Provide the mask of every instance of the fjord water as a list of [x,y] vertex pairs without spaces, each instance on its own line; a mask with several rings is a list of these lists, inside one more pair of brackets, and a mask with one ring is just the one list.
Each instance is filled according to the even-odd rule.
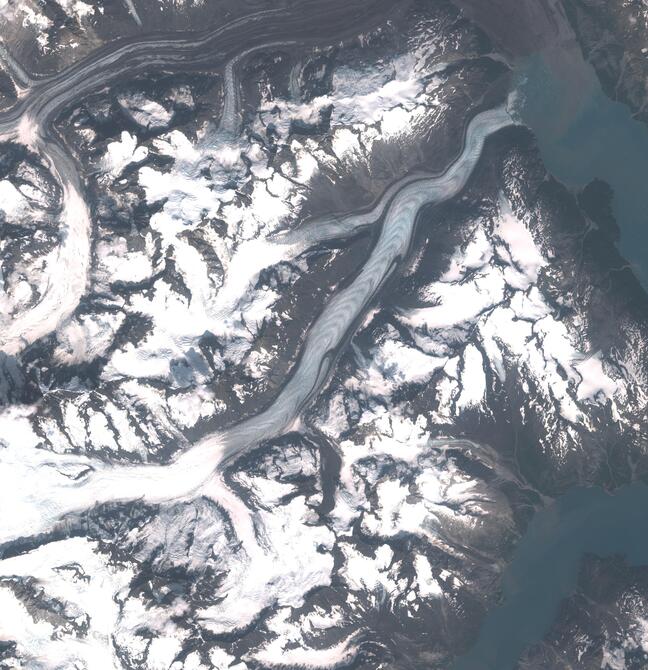
[[578,191],[594,178],[605,180],[614,190],[613,212],[621,231],[620,250],[644,286],[648,286],[648,156],[648,125],[634,119],[629,108],[605,95],[592,66],[584,60],[577,44],[555,46],[526,58],[517,67],[518,112],[523,122],[535,133],[543,161],[550,172],[571,190]]
[[572,490],[536,514],[516,549],[512,560],[503,573],[502,584],[503,602],[487,615],[475,644],[469,652],[454,663],[453,670],[512,670],[525,648],[541,640],[555,620],[561,600],[575,592],[582,557],[587,552],[603,557],[623,553],[630,565],[648,565],[648,485],[636,483],[609,494],[598,488],[581,488]]
[[[526,58],[518,64],[515,112],[535,134],[544,164],[554,177],[576,193],[595,178],[605,180],[614,190],[613,212],[621,231],[620,250],[644,286],[648,284],[648,126],[635,120],[627,107],[608,98],[604,93],[592,67],[584,61],[577,45],[559,45]],[[588,552],[603,556],[623,554],[631,565],[648,564],[648,486],[638,483],[621,488],[613,496],[597,488],[572,490],[535,515],[502,576],[502,603],[487,614],[475,645],[453,665],[453,670],[512,670],[527,647],[542,640],[556,618],[561,601],[575,592],[583,556]]]

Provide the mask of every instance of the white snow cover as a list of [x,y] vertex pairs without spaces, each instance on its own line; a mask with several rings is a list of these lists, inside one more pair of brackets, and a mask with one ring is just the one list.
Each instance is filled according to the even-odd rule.
[[219,411],[224,410],[224,404],[214,398],[213,392],[208,389],[200,387],[196,389],[172,395],[168,400],[168,405],[173,419],[179,424],[188,427],[195,425],[200,419],[212,416]]
[[4,319],[0,320],[0,346],[5,353],[17,354],[28,344],[53,331],[71,315],[86,289],[89,255],[91,222],[88,207],[81,194],[73,184],[64,182],[61,221],[63,232],[62,243],[43,259],[42,266],[45,270],[37,278],[37,289],[41,297],[34,306],[15,314],[10,314],[12,309],[5,310]]
[[[379,537],[394,537],[403,533],[418,535],[434,542],[438,527],[459,523],[470,527],[479,523],[479,519],[485,511],[479,500],[489,501],[490,495],[481,489],[481,484],[459,469],[452,460],[446,459],[442,449],[434,463],[434,468],[423,468],[414,480],[416,489],[411,489],[397,480],[389,479],[381,481],[376,488],[380,506],[364,516],[362,526],[366,532]],[[411,496],[412,490],[416,490],[419,495],[416,500]]]
[[[202,626],[218,634],[246,627],[264,608],[272,606],[299,607],[305,595],[314,588],[329,584],[333,567],[333,533],[324,526],[313,524],[313,514],[303,497],[295,497],[285,504],[258,511],[255,516],[256,526],[263,529],[264,542],[258,543],[252,523],[251,512],[214,474],[214,446],[197,454],[193,449],[170,466],[103,466],[87,457],[57,454],[37,448],[40,441],[33,432],[26,412],[12,408],[0,416],[0,427],[4,436],[7,425],[11,425],[10,442],[4,446],[0,477],[5,484],[0,493],[0,503],[6,508],[11,498],[12,516],[1,526],[0,543],[22,536],[26,529],[35,534],[45,530],[60,515],[88,509],[101,502],[138,499],[150,502],[180,501],[204,498],[211,500],[225,511],[241,546],[228,555],[224,549],[214,550],[227,567],[227,576],[218,591],[228,598],[216,605],[208,606],[197,612]],[[102,415],[96,413],[92,438],[96,444],[111,438]],[[17,493],[29,472],[32,494]],[[121,617],[141,617],[133,608],[136,604],[130,601]],[[46,545],[41,551],[45,552],[58,545]],[[25,561],[25,570],[32,570],[31,564]],[[126,630],[137,627],[125,622]],[[267,495],[262,486],[259,490],[261,496]],[[36,496],[43,504],[35,504]]]
[[298,647],[290,649],[281,648],[278,644],[274,647],[269,644],[268,648],[254,654],[253,658],[266,666],[282,668],[291,666],[308,669],[310,668],[326,670],[330,668],[342,667],[352,661],[356,654],[357,650],[350,640],[346,639],[328,648],[317,649],[305,647]]
[[[478,225],[473,231],[470,239],[465,248],[455,250],[449,262],[449,266],[445,273],[441,276],[440,281],[445,282],[456,282],[462,279],[471,270],[482,268],[492,259],[493,251],[491,243],[487,236],[486,231],[483,225]],[[425,292],[422,297],[428,297]]]
[[456,404],[458,410],[460,411],[467,408],[477,406],[485,399],[486,387],[486,379],[483,366],[484,364],[483,358],[479,350],[473,344],[469,344],[464,350],[463,361],[463,368],[461,374],[461,392]]
[[503,299],[506,282],[500,270],[488,266],[481,272],[476,274],[473,281],[462,283],[453,283],[441,282],[427,288],[422,297],[427,301],[433,301],[438,302],[435,306],[409,310],[403,314],[403,321],[415,327],[424,328],[428,330],[448,328],[466,321],[475,319],[479,314]]
[[72,365],[87,361],[91,361],[105,353],[110,346],[119,327],[123,322],[125,318],[124,314],[104,313],[96,314],[83,314],[71,320],[61,327],[58,332],[58,346],[55,353],[55,360],[59,363],[65,365]]
[[[507,361],[517,366],[557,408],[559,415],[569,423],[588,426],[587,404],[619,401],[625,393],[624,388],[604,365],[600,352],[590,355],[578,347],[567,320],[559,317],[538,286],[540,272],[550,264],[535,241],[527,222],[516,217],[506,199],[501,195],[499,202],[499,214],[493,225],[493,244],[488,239],[488,221],[478,220],[470,240],[464,247],[455,251],[444,274],[421,292],[421,298],[432,306],[404,310],[399,315],[400,320],[411,329],[413,338],[422,351],[432,355],[446,354],[449,348],[458,349],[459,357],[448,359],[444,369],[446,375],[437,382],[439,409],[433,417],[442,422],[452,422],[455,413],[480,404],[487,394],[486,370],[488,366],[499,380],[505,381]],[[478,343],[464,343],[469,329],[474,329]]]
[[504,197],[500,197],[500,214],[497,220],[494,232],[505,244],[515,265],[526,277],[531,284],[537,281],[539,269],[548,263],[538,248],[528,227],[515,216],[508,201]]
[[[340,535],[350,532],[352,522],[366,505],[364,488],[355,471],[355,464],[368,456],[386,455],[400,461],[414,464],[427,449],[430,441],[430,435],[426,428],[426,419],[420,415],[416,421],[401,415],[397,406],[389,411],[378,405],[373,412],[365,412],[359,420],[359,425],[367,429],[362,444],[348,438],[339,442],[343,457],[340,478],[341,488],[336,494],[336,506],[331,514],[336,532]],[[375,517],[365,518],[365,526],[380,535],[392,535],[402,531],[419,533],[420,523],[427,513],[422,506],[403,507],[403,502],[409,495],[409,490],[398,481],[382,482],[377,490],[384,519],[387,526],[380,532],[381,522]],[[319,426],[324,431],[334,436],[338,424],[333,422],[329,420]],[[389,516],[398,511],[397,517]]]
[[345,564],[340,573],[353,591],[377,591],[384,590],[388,593],[396,593],[397,587],[393,570],[390,571],[393,557],[393,550],[386,544],[379,546],[375,551],[374,556],[366,555],[348,543],[341,543],[340,547],[345,557]]
[[[363,513],[362,531],[383,540],[412,533],[434,544],[443,525],[479,528],[490,501],[478,483],[460,470],[431,437],[430,420],[384,402],[405,384],[426,384],[438,373],[439,419],[449,421],[461,411],[480,407],[487,395],[487,366],[503,381],[512,356],[572,423],[583,422],[584,404],[617,399],[621,390],[597,354],[586,359],[535,285],[546,263],[526,223],[517,219],[504,199],[490,244],[483,221],[476,222],[474,238],[454,254],[447,272],[419,296],[430,305],[396,315],[413,336],[407,345],[393,327],[365,354],[357,352],[359,371],[332,400],[321,430],[336,439],[349,428],[342,393],[366,400],[357,423],[366,431],[339,441],[342,457],[341,483],[332,515],[335,533],[320,522],[304,496],[285,498],[293,486],[260,476],[240,476],[260,508],[252,512],[215,473],[223,451],[216,438],[165,466],[111,465],[69,451],[89,443],[112,451],[147,456],[127,410],[106,400],[101,411],[86,411],[82,395],[62,403],[65,433],[51,416],[40,423],[50,450],[44,449],[30,422],[36,408],[13,408],[0,413],[0,439],[5,439],[0,466],[0,507],[13,511],[0,530],[0,542],[47,530],[62,514],[79,512],[103,502],[137,499],[162,505],[206,499],[223,511],[216,543],[208,537],[193,538],[203,551],[222,558],[224,582],[215,587],[214,604],[198,610],[198,624],[217,636],[245,628],[268,607],[276,610],[266,623],[274,638],[249,654],[249,661],[271,667],[289,664],[317,668],[350,662],[356,652],[352,636],[324,649],[309,643],[304,635],[340,624],[339,613],[319,612],[291,619],[310,591],[331,583],[334,545],[338,540],[344,562],[340,574],[352,592],[370,592],[374,603],[403,591],[393,550],[384,542],[368,555],[351,544],[351,524]],[[263,270],[304,252],[303,246],[280,244],[272,236],[296,221],[311,180],[323,165],[360,160],[375,139],[398,138],[412,130],[434,102],[415,57],[397,57],[370,70],[337,69],[332,93],[305,104],[269,99],[259,111],[258,129],[272,119],[282,142],[287,142],[297,165],[272,166],[258,141],[223,134],[207,124],[193,141],[176,129],[142,146],[127,131],[107,146],[102,165],[108,179],[119,179],[128,165],[143,163],[153,152],[174,159],[170,169],[140,165],[136,176],[149,205],[165,201],[153,218],[143,248],[133,249],[117,234],[97,241],[92,281],[102,288],[115,281],[138,282],[152,277],[157,243],[171,257],[191,297],[160,279],[151,290],[133,294],[118,315],[67,318],[85,289],[89,219],[78,194],[68,188],[64,221],[82,246],[72,249],[64,245],[48,260],[63,288],[47,294],[46,305],[22,320],[15,341],[57,331],[56,361],[70,365],[105,355],[128,310],[152,318],[153,328],[141,342],[123,345],[112,354],[102,379],[125,383],[120,390],[164,408],[176,424],[188,429],[222,409],[199,371],[194,389],[176,388],[167,400],[139,380],[148,378],[171,380],[171,362],[194,350],[205,331],[213,332],[224,345],[221,364],[243,362],[253,378],[262,379],[271,353],[266,350],[247,356],[264,321],[282,317],[273,311],[280,291],[254,288]],[[35,621],[6,585],[0,591],[0,603],[11,616],[0,632],[64,667],[112,668],[112,636],[134,646],[147,644],[135,634],[141,624],[153,627],[155,635],[148,648],[147,668],[201,668],[197,654],[174,664],[184,638],[170,618],[186,614],[181,603],[172,608],[154,607],[139,598],[121,599],[133,568],[109,569],[88,541],[75,539],[52,543],[19,558],[0,560],[0,574],[37,577],[48,595],[63,597],[74,614],[91,616],[91,641],[59,632],[50,622]],[[361,462],[366,456],[389,457],[413,471],[411,484],[390,476],[375,483],[376,505],[367,501]],[[287,130],[293,119],[317,122],[320,110],[333,105],[331,155],[310,139],[288,139]],[[142,127],[166,127],[173,116],[162,105],[142,97],[122,102]],[[443,591],[426,556],[413,557],[419,598],[438,599]],[[223,280],[216,280],[185,233],[203,231],[223,268]],[[182,529],[164,516],[151,535],[173,547]],[[242,670],[247,666],[217,647],[210,654],[214,667]],[[2,183],[11,217],[23,211],[19,191]],[[76,585],[72,570],[58,568],[73,555],[91,580]],[[223,220],[225,232],[213,232],[205,222]],[[227,523],[232,527],[234,550],[225,538]],[[186,558],[193,566],[204,558],[199,552]],[[463,343],[471,327],[477,340]],[[80,16],[87,12],[78,1],[73,6]],[[82,216],[72,222],[72,208]]]
[[119,103],[128,115],[140,126],[147,129],[152,128],[164,128],[168,126],[173,117],[173,113],[165,109],[162,105],[155,101],[149,99],[140,93],[135,93],[127,96],[125,95],[118,97]]
[[[168,285],[158,283],[153,295],[134,297],[132,309],[154,318],[154,332],[137,347],[129,346],[116,352],[106,370],[107,378],[125,376],[168,377],[170,360],[183,357],[207,330],[222,338],[228,348],[226,356],[239,362],[250,346],[257,330],[272,313],[270,307],[279,296],[271,291],[254,293],[253,288],[259,274],[264,268],[277,263],[293,253],[292,247],[269,244],[264,238],[276,228],[287,215],[292,215],[291,194],[287,181],[275,173],[270,179],[256,182],[248,205],[232,203],[234,192],[228,189],[213,189],[213,182],[198,173],[207,161],[215,159],[222,165],[243,165],[240,158],[243,147],[224,144],[212,146],[207,135],[196,147],[178,130],[154,141],[156,151],[173,157],[176,163],[170,172],[163,173],[146,166],[139,169],[139,180],[150,203],[166,198],[164,208],[151,219],[151,227],[162,238],[164,249],[173,246],[176,266],[191,293],[191,301],[177,294]],[[222,216],[230,227],[228,236],[221,238],[211,235],[210,240],[225,272],[223,285],[214,285],[198,252],[182,235],[185,231],[202,227],[204,217]],[[113,243],[101,253],[103,273],[112,280],[129,277],[133,281],[149,276],[153,270],[145,255],[140,252],[130,252]],[[245,151],[260,165],[265,156],[257,153],[256,145],[248,145]],[[125,154],[130,154],[134,145],[130,141]],[[121,167],[123,161],[117,160],[113,165]]]
[[14,596],[6,580],[0,588],[0,601],[3,605],[0,620],[0,640],[17,640],[18,654],[27,668],[46,660],[51,667],[82,667],[112,670],[119,664],[113,648],[112,638],[119,626],[119,597],[134,575],[132,569],[108,567],[92,543],[80,537],[43,545],[26,554],[11,558],[0,560],[0,579],[35,578],[47,597],[63,602],[65,615],[78,623],[88,622],[90,628],[81,636],[65,625],[57,624],[43,612],[41,618],[28,611],[20,600]]
[[[195,492],[208,478],[220,454],[213,447],[203,453],[189,452],[169,467],[107,465],[83,455],[61,454],[38,448],[41,441],[34,432],[29,421],[30,408],[12,408],[0,414],[0,429],[6,444],[0,464],[0,478],[5,484],[0,489],[0,503],[11,506],[13,513],[0,528],[0,543],[21,537],[26,532],[37,534],[46,530],[62,515],[91,508],[102,501],[143,499],[153,501],[182,498]],[[94,423],[95,434],[105,433],[105,423],[101,414]],[[25,492],[21,484],[28,477],[31,483],[30,492]]]
[[138,146],[137,137],[131,134],[126,131],[122,131],[120,141],[114,141],[107,144],[107,151],[104,162],[106,167],[113,177],[118,177],[123,171],[126,166],[132,163],[138,163],[146,159],[148,155],[148,148],[144,146]]
[[388,397],[405,383],[421,383],[427,381],[436,370],[443,367],[447,359],[426,354],[416,348],[408,346],[401,341],[397,332],[394,328],[390,327],[383,340],[370,351],[372,358],[368,361],[363,360],[363,366],[360,372],[359,379],[351,379],[347,381],[347,387],[351,390],[361,388],[363,392],[372,395]]
[[340,622],[340,614],[334,610],[327,616],[323,613],[314,612],[301,617],[296,621],[291,621],[292,608],[281,608],[267,622],[267,627],[276,636],[271,641],[263,645],[247,657],[268,667],[283,667],[290,665],[308,669],[337,667],[352,661],[357,650],[353,644],[353,635],[348,636],[335,645],[324,647],[314,647],[309,645],[304,638],[304,634],[333,627]]
[[[165,200],[162,210],[151,217],[151,226],[162,242],[162,249],[172,249],[175,266],[191,293],[190,302],[159,281],[154,292],[134,297],[128,308],[153,318],[153,332],[136,346],[128,345],[116,351],[105,369],[106,380],[126,377],[171,379],[170,362],[184,357],[206,331],[213,333],[225,347],[224,361],[241,364],[264,321],[281,318],[272,309],[279,295],[278,291],[253,289],[263,269],[293,258],[304,250],[304,240],[298,244],[275,243],[272,235],[296,221],[302,201],[307,197],[309,182],[323,164],[335,164],[339,160],[359,160],[374,138],[387,136],[375,130],[390,110],[420,114],[431,97],[424,89],[425,67],[418,56],[407,55],[361,70],[339,68],[335,75],[333,93],[305,104],[278,98],[262,103],[254,129],[263,134],[267,123],[272,121],[281,140],[296,159],[296,168],[288,160],[280,166],[271,166],[265,150],[259,142],[222,131],[207,123],[199,130],[193,142],[181,130],[173,130],[158,137],[145,146],[137,146],[136,137],[123,132],[119,142],[110,142],[103,166],[114,179],[127,165],[145,160],[147,151],[173,158],[173,165],[165,171],[146,165],[139,168],[138,179],[150,204]],[[151,275],[152,269],[143,252],[127,251],[113,239],[99,247],[100,265],[96,276],[103,281],[131,278],[134,282]],[[213,284],[200,255],[184,235],[191,230],[205,231],[205,221],[214,218],[224,221],[228,229],[224,235],[206,231],[210,242],[225,273],[222,283]],[[332,154],[325,152],[312,138],[288,137],[291,119],[317,120],[319,110],[333,104],[332,129]],[[424,358],[421,353],[411,349],[409,370],[420,363],[428,374],[441,362]],[[251,185],[246,199],[240,198],[232,186]],[[412,118],[401,119],[402,130],[412,131]],[[138,109],[146,107],[143,101],[137,102]],[[384,355],[395,358],[396,351]]]
[[0,181],[0,210],[9,220],[22,214],[28,206],[28,202],[22,193],[15,187],[9,179],[4,179]]
[[[227,597],[226,601],[200,611],[200,618],[205,628],[217,633],[241,629],[250,623],[264,608],[275,605],[293,607],[301,606],[307,593],[316,587],[330,584],[334,556],[330,552],[335,538],[327,527],[307,524],[312,515],[302,497],[296,497],[285,505],[276,507],[270,512],[260,510],[258,522],[264,530],[266,546],[262,547],[258,544],[251,529],[245,536],[239,536],[245,556],[234,558],[231,570],[220,589]],[[249,512],[241,502],[241,523]],[[294,547],[299,547],[299,551],[294,551]]]
[[600,352],[589,357],[574,366],[576,370],[581,377],[581,381],[578,385],[577,396],[578,400],[598,400],[613,399],[619,389],[619,384],[605,373],[602,359],[601,361]]
[[416,571],[418,591],[421,598],[438,598],[443,595],[443,591],[438,581],[434,578],[429,560],[424,556],[420,554],[416,554],[414,558],[414,566]]

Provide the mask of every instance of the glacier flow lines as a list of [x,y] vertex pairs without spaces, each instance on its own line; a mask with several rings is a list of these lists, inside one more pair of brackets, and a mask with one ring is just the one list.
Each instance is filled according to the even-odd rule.
[[[141,499],[153,503],[201,496],[211,498],[227,511],[235,526],[235,532],[250,545],[244,548],[249,555],[256,551],[252,521],[234,495],[223,485],[219,472],[228,461],[264,440],[287,432],[296,425],[305,406],[321,388],[331,372],[340,349],[352,334],[370,303],[386,280],[408,253],[419,211],[423,206],[437,204],[454,197],[463,189],[478,161],[488,135],[514,123],[506,110],[502,107],[480,113],[469,123],[462,152],[442,175],[414,180],[406,179],[391,190],[391,197],[381,199],[363,221],[383,219],[380,234],[362,269],[352,282],[333,296],[310,329],[294,372],[272,404],[263,412],[224,431],[212,434],[197,442],[168,465],[110,465],[84,455],[58,454],[43,450],[4,450],[0,465],[0,508],[13,510],[0,527],[0,550],[7,550],[15,542],[57,531],[67,515],[85,512],[98,504]],[[312,229],[306,233],[314,243],[320,233]],[[341,228],[347,231],[355,215],[351,215]]]

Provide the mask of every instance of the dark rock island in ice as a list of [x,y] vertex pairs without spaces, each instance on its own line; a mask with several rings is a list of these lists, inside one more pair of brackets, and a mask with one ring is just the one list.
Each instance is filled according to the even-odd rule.
[[8,1],[0,4],[0,667],[36,670],[256,670],[276,668],[355,668],[361,670],[648,668],[648,492],[648,295],[646,291],[643,143],[648,146],[646,67],[648,12],[642,2],[580,0],[71,0]]

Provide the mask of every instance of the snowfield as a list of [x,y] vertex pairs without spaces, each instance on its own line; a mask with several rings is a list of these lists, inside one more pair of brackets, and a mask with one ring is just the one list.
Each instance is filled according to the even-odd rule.
[[[635,310],[618,308],[627,342],[612,344],[598,333],[610,299],[602,290],[611,272],[579,257],[590,230],[571,194],[563,193],[541,165],[533,139],[515,117],[515,96],[498,93],[507,66],[480,32],[451,4],[405,10],[386,25],[320,46],[289,41],[266,43],[226,56],[213,72],[197,58],[172,72],[196,46],[161,36],[149,79],[142,78],[137,60],[148,43],[125,37],[113,58],[132,48],[134,76],[83,99],[56,118],[19,113],[37,93],[47,114],[54,110],[67,73],[34,80],[2,51],[0,63],[16,84],[16,98],[0,117],[6,173],[0,176],[0,278],[0,527],[0,667],[29,669],[252,670],[259,668],[447,668],[468,643],[484,613],[497,601],[502,571],[534,510],[547,503],[565,482],[593,483],[609,465],[609,443],[628,450],[628,468],[642,468],[646,402],[646,325]],[[0,8],[4,25],[20,23],[44,56],[57,40],[54,19],[38,4]],[[67,0],[56,5],[84,40],[99,40],[108,5]],[[146,30],[150,9],[143,0],[127,0],[119,9],[133,30]],[[157,11],[169,17],[184,3],[163,3]],[[201,3],[185,3],[187,16],[201,16]],[[106,46],[100,67],[111,66]],[[554,204],[570,197],[567,211]]]

